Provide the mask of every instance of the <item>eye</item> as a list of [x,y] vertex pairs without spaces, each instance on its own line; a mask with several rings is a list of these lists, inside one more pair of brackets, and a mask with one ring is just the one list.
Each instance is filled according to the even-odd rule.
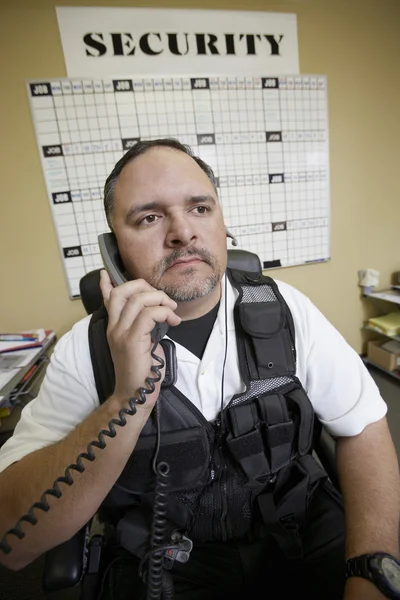
[[202,206],[198,206],[193,209],[195,211],[199,214],[205,214],[210,211],[210,208],[206,206],[200,205]]
[[144,217],[138,221],[138,225],[149,225],[155,222],[159,219],[159,216],[157,215],[152,214]]

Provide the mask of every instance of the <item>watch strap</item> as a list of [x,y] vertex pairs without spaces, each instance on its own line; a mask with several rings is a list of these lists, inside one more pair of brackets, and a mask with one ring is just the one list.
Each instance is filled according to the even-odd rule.
[[346,561],[346,578],[354,576],[359,577],[367,578],[372,580],[372,575],[369,566],[369,560],[371,556],[370,554],[364,554],[359,556],[353,557]]

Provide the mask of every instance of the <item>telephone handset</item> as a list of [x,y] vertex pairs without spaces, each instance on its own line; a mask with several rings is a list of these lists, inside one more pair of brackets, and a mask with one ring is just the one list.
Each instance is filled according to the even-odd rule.
[[117,243],[116,237],[114,233],[105,233],[99,235],[98,238],[99,247],[104,266],[107,271],[114,286],[115,287],[127,282],[129,278],[121,259]]
[[[128,281],[129,277],[123,264],[120,256],[116,237],[114,233],[105,233],[99,235],[98,240],[100,252],[104,265],[114,286],[120,285]],[[169,340],[163,340],[169,328],[168,323],[157,323],[151,333],[152,340],[156,343],[161,342],[164,352],[166,360],[166,365],[165,376],[161,387],[165,388],[175,384],[177,377],[177,363],[174,343]]]
[[[114,233],[105,233],[99,235],[98,240],[100,252],[104,266],[107,271],[114,286],[115,287],[120,285],[128,281],[129,277],[122,262],[119,252],[117,241]],[[152,331],[151,335],[153,342],[159,342],[167,333],[169,327],[167,323],[157,323]]]

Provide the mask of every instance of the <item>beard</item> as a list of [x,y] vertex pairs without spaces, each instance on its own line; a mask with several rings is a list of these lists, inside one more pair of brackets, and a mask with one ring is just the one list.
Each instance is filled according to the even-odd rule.
[[[194,248],[190,248],[184,250],[178,249],[174,251],[155,266],[151,275],[148,279],[149,284],[164,292],[172,299],[176,302],[186,302],[198,299],[207,295],[214,290],[220,281],[222,276],[222,267],[220,263],[211,253],[204,249]],[[163,278],[164,274],[173,263],[180,259],[189,256],[196,256],[211,267],[212,271],[211,275],[203,276],[197,274],[197,269],[189,264],[187,268],[182,268],[180,276],[175,283],[164,283]]]

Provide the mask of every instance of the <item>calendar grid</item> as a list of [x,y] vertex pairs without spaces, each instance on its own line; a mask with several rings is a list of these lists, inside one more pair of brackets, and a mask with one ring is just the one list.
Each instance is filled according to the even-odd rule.
[[292,266],[330,259],[329,235],[330,225],[328,117],[326,76],[320,75],[257,77],[222,76],[218,77],[179,77],[125,78],[97,80],[74,80],[70,79],[28,82],[27,87],[40,155],[62,259],[71,298],[79,297],[79,280],[85,273],[102,265],[97,240],[99,234],[108,230],[103,208],[102,195],[105,181],[117,161],[139,140],[174,137],[191,146],[194,152],[212,167],[218,182],[218,191],[226,222],[243,248],[258,253],[264,268]]

